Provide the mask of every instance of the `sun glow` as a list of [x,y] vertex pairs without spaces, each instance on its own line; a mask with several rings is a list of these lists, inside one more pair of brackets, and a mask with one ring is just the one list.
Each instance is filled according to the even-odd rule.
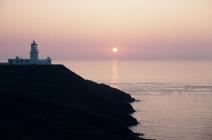
[[113,48],[112,51],[113,53],[117,53],[118,52],[118,48]]

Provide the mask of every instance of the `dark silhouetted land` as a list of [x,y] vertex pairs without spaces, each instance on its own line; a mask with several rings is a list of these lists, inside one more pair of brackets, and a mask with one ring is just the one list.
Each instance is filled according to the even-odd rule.
[[127,128],[129,126],[138,124],[134,118],[129,115],[134,112],[134,111],[130,103],[134,101],[128,94],[103,84],[99,84],[84,79],[72,72],[62,65],[40,66],[33,65],[23,66],[0,65],[0,139],[8,140],[87,140],[137,140],[143,138],[138,138],[138,134],[134,133]]

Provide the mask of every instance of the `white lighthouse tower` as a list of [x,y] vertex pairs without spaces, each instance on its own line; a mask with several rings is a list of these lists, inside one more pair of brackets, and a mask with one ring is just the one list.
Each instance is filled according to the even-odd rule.
[[14,59],[8,59],[8,64],[13,65],[51,65],[51,61],[52,61],[50,57],[48,57],[45,59],[39,59],[39,52],[37,43],[33,40],[32,44],[31,42],[30,58],[31,59],[23,59],[22,57],[18,57],[18,56]]
[[37,64],[38,62],[39,57],[38,56],[39,52],[37,44],[33,39],[32,45],[31,43],[31,47],[30,56],[31,64]]

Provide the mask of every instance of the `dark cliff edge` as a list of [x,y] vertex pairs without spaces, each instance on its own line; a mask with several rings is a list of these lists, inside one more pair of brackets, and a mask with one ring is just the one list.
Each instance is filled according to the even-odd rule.
[[94,140],[143,140],[130,130],[127,127],[137,124],[137,120],[130,116],[134,111],[130,103],[135,100],[129,95],[119,90],[115,89],[103,84],[98,84],[89,80],[85,80],[62,65],[54,65],[44,66],[32,65],[22,66],[0,65],[0,139],[15,140],[87,140],[85,139]]

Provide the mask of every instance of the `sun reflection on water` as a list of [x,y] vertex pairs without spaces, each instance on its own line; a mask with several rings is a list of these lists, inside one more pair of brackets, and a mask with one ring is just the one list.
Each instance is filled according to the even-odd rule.
[[111,83],[118,83],[119,82],[118,75],[118,61],[117,60],[113,60],[112,63],[112,72]]

